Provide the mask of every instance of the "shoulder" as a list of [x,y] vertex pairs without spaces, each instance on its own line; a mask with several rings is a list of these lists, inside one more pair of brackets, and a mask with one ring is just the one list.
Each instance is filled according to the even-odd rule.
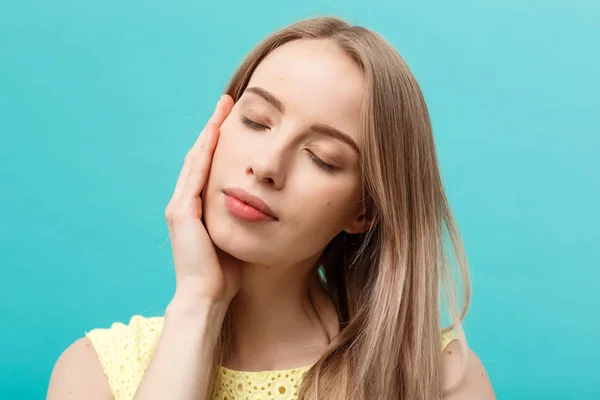
[[493,400],[496,398],[489,378],[481,361],[474,351],[465,346],[461,340],[454,338],[444,347],[442,364],[443,368],[443,385],[445,389],[445,393],[444,400]]
[[49,384],[47,396],[47,400],[74,398],[101,399],[112,399],[111,391],[100,363],[89,339],[83,337],[74,342],[64,350],[54,365]]
[[107,360],[120,354],[124,354],[132,352],[142,353],[152,351],[162,331],[164,321],[164,317],[143,317],[139,315],[133,315],[127,324],[120,322],[114,322],[110,328],[96,328],[86,333],[85,337],[89,339],[97,352],[99,357]]
[[149,363],[162,331],[163,317],[153,317],[147,318],[137,315],[131,318],[128,324],[117,322],[113,323],[110,328],[97,328],[86,333],[84,337],[77,340],[64,350],[56,362],[52,374],[48,390],[48,399],[77,398],[99,399],[118,398],[132,398],[135,391]]

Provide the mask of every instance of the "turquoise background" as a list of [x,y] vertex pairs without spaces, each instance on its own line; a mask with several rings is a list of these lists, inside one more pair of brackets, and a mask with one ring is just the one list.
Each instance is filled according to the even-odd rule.
[[127,321],[132,314],[161,314],[173,293],[174,276],[164,212],[185,154],[199,132],[231,73],[253,45],[274,29],[301,18],[330,12],[378,31],[398,48],[419,80],[430,106],[444,179],[465,243],[473,276],[473,303],[466,325],[471,344],[486,366],[499,399],[600,399],[600,264],[598,260],[600,211],[599,114],[600,2],[594,0],[546,1],[347,1],[264,2],[23,0],[3,3],[0,12],[0,308],[0,399],[44,398],[53,363],[66,346],[94,327],[108,327],[112,321]]

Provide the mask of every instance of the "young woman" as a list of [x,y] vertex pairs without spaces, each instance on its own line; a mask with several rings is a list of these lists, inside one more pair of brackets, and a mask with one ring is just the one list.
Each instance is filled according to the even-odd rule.
[[[128,324],[116,323],[107,329],[94,329],[65,350],[55,365],[48,391],[48,399],[320,399],[487,400],[495,397],[481,362],[467,346],[460,324],[469,302],[469,281],[462,243],[444,193],[427,108],[417,82],[398,52],[376,33],[335,18],[323,17],[301,21],[272,34],[255,48],[236,71],[214,113],[187,156],[166,213],[176,270],[176,290],[163,318],[134,316]],[[453,324],[444,330],[441,304],[446,304]],[[457,262],[458,274],[448,262],[448,239]],[[463,301],[457,302],[456,287],[462,287]]]

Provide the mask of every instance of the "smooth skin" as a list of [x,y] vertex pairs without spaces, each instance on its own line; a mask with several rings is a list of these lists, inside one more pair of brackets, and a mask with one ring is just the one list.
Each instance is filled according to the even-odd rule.
[[[363,90],[360,69],[330,42],[304,40],[283,45],[263,60],[247,86],[265,89],[284,105],[284,110],[279,110],[259,95],[246,91],[235,105],[229,96],[223,97],[206,127],[187,155],[174,192],[165,214],[171,238],[176,275],[176,292],[166,311],[163,332],[150,365],[134,399],[206,399],[207,370],[226,310],[232,306],[237,316],[232,358],[225,365],[230,368],[249,371],[292,368],[309,364],[317,360],[325,349],[330,338],[338,332],[337,315],[331,302],[309,274],[326,243],[340,231],[359,232],[369,227],[360,204],[360,172],[352,146],[311,129],[316,124],[332,126],[358,142],[358,118]],[[82,338],[67,348],[56,362],[48,390],[48,399],[111,399],[111,392],[89,339]],[[241,187],[262,198],[277,212],[279,220],[271,225],[251,225],[228,215],[222,204],[221,190],[230,186]],[[485,368],[471,350],[464,380],[445,400],[495,399]],[[461,371],[461,348],[456,341],[446,348],[443,359],[444,379],[452,383]],[[317,316],[305,296],[306,289],[310,290],[319,310]],[[241,122],[243,117],[250,118],[264,128],[252,129]],[[319,161],[336,166],[335,173],[323,167]]]

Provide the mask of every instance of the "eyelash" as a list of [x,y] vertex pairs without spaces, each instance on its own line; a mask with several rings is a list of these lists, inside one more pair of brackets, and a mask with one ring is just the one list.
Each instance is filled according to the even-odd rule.
[[[332,172],[337,168],[326,163],[320,159],[313,153],[307,150],[307,153],[310,159],[320,168],[327,172]],[[264,131],[270,128],[258,123],[249,119],[244,116],[240,117],[240,121],[249,128],[256,131]]]
[[244,116],[242,116],[241,118],[240,116],[240,121],[251,129],[258,131],[263,131],[268,129],[269,128],[265,126],[255,122],[249,119]]
[[325,171],[330,173],[335,171],[336,167],[326,163],[320,159],[310,151],[306,151],[309,157],[317,166],[321,168]]

